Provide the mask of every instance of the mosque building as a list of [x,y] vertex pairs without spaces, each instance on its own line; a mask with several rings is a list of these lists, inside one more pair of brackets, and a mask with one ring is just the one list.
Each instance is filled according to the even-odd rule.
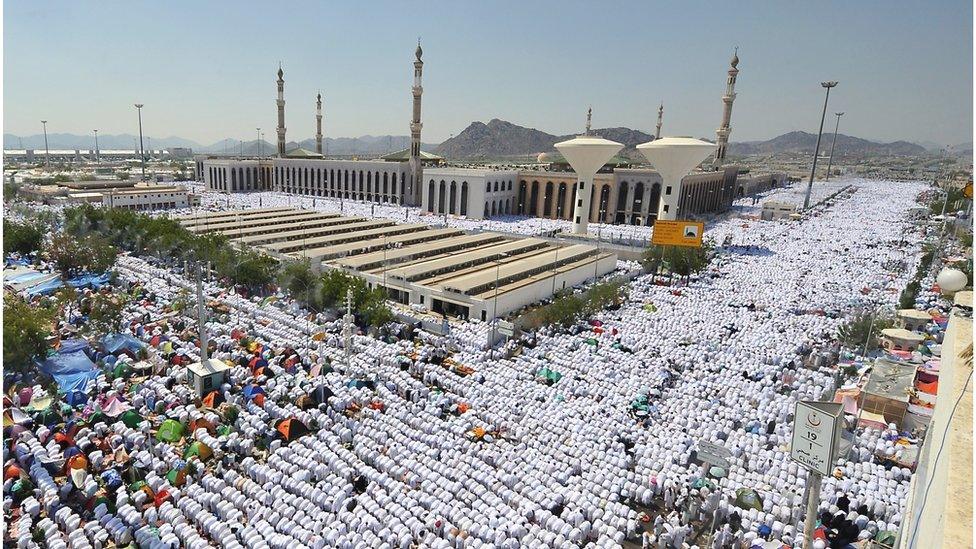
[[[490,167],[476,168],[441,167],[445,159],[421,150],[422,50],[419,41],[415,52],[410,147],[374,160],[326,159],[322,152],[322,97],[316,96],[316,152],[300,148],[286,150],[284,74],[280,66],[277,75],[277,156],[267,159],[214,157],[197,159],[197,177],[210,190],[222,192],[243,192],[269,190],[309,196],[421,207],[426,212],[482,219],[502,215],[523,215],[553,219],[572,220],[576,174],[558,153],[540,153],[535,169],[501,170]],[[717,131],[717,149],[710,168],[683,177],[678,204],[678,217],[686,219],[727,210],[736,199],[785,184],[786,174],[744,175],[737,166],[725,164],[739,59],[736,51],[730,61],[721,124]],[[655,169],[638,166],[627,157],[615,156],[597,173],[591,191],[590,222],[650,226],[655,222],[662,193],[662,177]],[[663,116],[663,101],[658,110],[655,139],[660,138]]]

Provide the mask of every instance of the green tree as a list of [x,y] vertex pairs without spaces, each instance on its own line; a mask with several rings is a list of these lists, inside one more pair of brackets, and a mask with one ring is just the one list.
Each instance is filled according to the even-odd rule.
[[113,266],[119,251],[104,238],[96,235],[90,235],[78,238],[62,232],[53,236],[46,249],[49,258],[56,264],[64,279],[84,271],[105,272]]
[[4,296],[3,348],[4,369],[10,369],[17,372],[24,373],[32,369],[32,359],[36,356],[44,354],[48,347],[46,339],[51,335],[53,327],[53,314],[50,309],[39,307],[32,307],[16,295],[7,292]]
[[889,316],[868,312],[863,312],[852,317],[838,329],[838,340],[846,348],[859,352],[863,349],[867,342],[867,352],[875,351],[879,346],[881,331],[893,325],[893,319]]
[[22,254],[26,254],[40,250],[43,243],[44,233],[37,225],[29,223],[17,223],[5,220],[3,222],[3,251],[5,255],[15,252]]
[[287,290],[293,298],[314,309],[318,309],[321,301],[319,287],[321,280],[312,270],[309,259],[291,262],[284,265],[278,276],[278,284]]
[[86,330],[91,336],[100,337],[112,333],[116,333],[119,329],[123,311],[128,302],[128,296],[121,292],[106,294],[100,292],[92,295]]

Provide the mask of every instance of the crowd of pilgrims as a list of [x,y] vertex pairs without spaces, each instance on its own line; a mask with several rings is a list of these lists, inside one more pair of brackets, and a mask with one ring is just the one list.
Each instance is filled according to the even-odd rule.
[[[131,425],[104,415],[88,422],[99,406],[65,410],[64,422],[51,425],[27,413],[13,419],[24,427],[4,447],[4,508],[8,538],[19,547],[93,547],[136,542],[143,547],[619,547],[800,547],[808,472],[789,458],[795,402],[830,398],[838,380],[831,361],[818,359],[836,350],[833,339],[846,314],[864,307],[892,307],[914,268],[890,270],[892,264],[918,262],[921,246],[908,215],[923,184],[856,180],[850,192],[795,223],[727,219],[710,226],[705,236],[724,244],[706,272],[679,286],[643,274],[630,281],[626,301],[568,329],[547,328],[491,351],[485,350],[486,323],[454,323],[447,337],[404,328],[412,338],[355,334],[347,351],[340,318],[310,317],[292,300],[247,298],[213,281],[205,284],[206,295],[225,313],[212,315],[207,325],[213,357],[233,366],[225,383],[204,403],[185,382],[187,364],[199,360],[192,310],[174,314],[171,304],[195,286],[179,269],[124,255],[117,261],[120,289],[140,296],[126,309],[124,326],[152,349],[153,373],[133,387],[127,379],[99,377],[89,389],[94,401],[137,412],[140,421]],[[871,452],[852,451],[823,482],[817,547],[843,547],[898,529],[912,471],[878,463]],[[698,458],[702,441],[723,446],[729,454],[727,471]],[[37,386],[5,403],[5,408],[25,407],[44,392]],[[171,419],[184,429],[178,441],[161,440],[157,432]],[[873,444],[887,433],[869,429],[856,432],[855,448]],[[87,458],[81,480],[63,471],[79,452]],[[110,482],[121,471],[139,482]]]

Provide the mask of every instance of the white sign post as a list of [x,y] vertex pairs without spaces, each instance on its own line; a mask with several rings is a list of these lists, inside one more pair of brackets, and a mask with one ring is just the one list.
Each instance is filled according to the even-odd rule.
[[729,459],[733,456],[730,451],[724,447],[707,441],[699,441],[698,446],[698,459],[711,465],[720,467],[724,469],[728,472],[730,467]]
[[791,458],[810,471],[807,481],[808,496],[807,501],[807,514],[804,527],[804,548],[812,548],[812,538],[816,520],[821,488],[822,476],[831,474],[837,455],[843,424],[843,405],[838,403],[811,401],[801,401],[796,403],[791,450]]

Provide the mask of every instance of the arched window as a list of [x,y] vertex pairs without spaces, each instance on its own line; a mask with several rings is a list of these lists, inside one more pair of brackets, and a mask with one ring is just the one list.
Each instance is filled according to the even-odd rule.
[[601,187],[599,208],[600,222],[606,222],[608,218],[607,212],[608,208],[610,192],[610,185],[606,184]]
[[496,206],[496,202],[492,201],[491,204],[491,215],[494,216],[496,215],[497,210]]
[[485,190],[486,194],[490,193],[491,191],[491,182],[486,182],[486,188]]
[[488,202],[485,202],[484,213],[484,217],[486,218],[490,217],[490,207]]
[[551,217],[553,214],[552,208],[553,192],[553,182],[547,182],[545,186],[545,191],[543,209],[543,217]]
[[237,189],[237,175],[236,170],[232,169],[231,170],[231,191],[236,191]]
[[389,202],[389,173],[384,171],[383,176],[383,187],[382,185],[383,202]]
[[558,189],[557,195],[556,210],[556,217],[562,219],[565,213],[564,210],[564,206],[566,198],[566,194],[567,188],[566,183],[560,183]]
[[510,199],[505,199],[504,215],[505,214],[507,215],[511,213],[510,204]]
[[450,185],[449,208],[449,213],[453,215],[456,213],[457,191],[457,186],[456,181],[451,181]]
[[429,183],[428,194],[427,206],[427,210],[432,213],[435,211],[435,182],[432,178]]
[[445,214],[445,204],[446,188],[446,184],[444,180],[440,180],[439,186],[438,207],[437,213]]
[[464,180],[461,185],[460,208],[460,215],[465,216],[467,215],[467,207],[468,187],[468,183]]
[[533,181],[531,185],[530,197],[529,202],[529,211],[526,213],[531,216],[535,216],[536,215],[538,203],[539,185],[538,181]]
[[516,213],[520,215],[525,215],[527,184],[524,180],[520,181],[517,198],[516,205]]
[[642,209],[644,198],[644,186],[643,182],[638,182],[635,186],[633,196],[632,214],[630,224],[637,224],[643,210]]
[[617,213],[615,223],[620,224],[626,223],[626,210],[628,206],[627,198],[628,192],[628,183],[625,181],[621,181],[618,188],[617,209]]
[[647,225],[652,225],[657,216],[660,207],[661,189],[661,185],[658,183],[654,183],[651,188],[649,207],[649,213],[647,223]]

